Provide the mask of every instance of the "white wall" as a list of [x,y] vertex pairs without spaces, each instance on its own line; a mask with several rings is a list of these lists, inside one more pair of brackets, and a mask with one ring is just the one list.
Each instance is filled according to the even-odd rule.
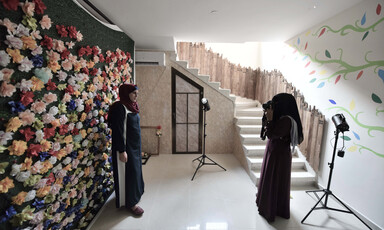
[[[328,123],[326,128],[321,156],[319,179],[319,184],[326,187],[328,182],[329,168],[327,163],[331,161],[333,151],[334,135],[335,128],[331,118],[335,113],[343,113],[350,127],[350,131],[344,134],[351,140],[345,141],[345,158],[336,157],[331,189],[334,193],[346,203],[382,228],[384,228],[384,193],[384,105],[373,100],[374,94],[384,102],[384,73],[384,10],[378,11],[378,3],[384,8],[384,1],[372,0],[367,0],[357,5],[287,41],[287,45],[268,43],[263,43],[261,49],[263,60],[261,69],[279,69],[290,83],[302,91],[308,104],[315,105],[326,116]],[[343,35],[339,32],[331,32],[329,28],[336,30],[344,30],[347,34]],[[338,147],[343,147],[343,140],[339,138]],[[374,30],[368,28],[379,21]],[[347,29],[348,24],[357,29],[355,30]],[[322,35],[321,32],[324,26],[329,26]],[[346,71],[344,75],[337,71]],[[337,104],[332,104],[329,100],[333,100]],[[338,74],[342,75],[337,82]],[[358,78],[360,71],[363,75]],[[280,52],[280,57],[275,55]],[[376,65],[371,61],[377,61]],[[363,37],[368,32],[367,37]]]

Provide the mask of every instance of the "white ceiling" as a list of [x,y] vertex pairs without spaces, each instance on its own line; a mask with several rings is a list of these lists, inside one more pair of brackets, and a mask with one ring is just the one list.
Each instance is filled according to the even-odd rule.
[[135,41],[137,49],[174,50],[174,41],[180,41],[222,43],[269,42],[285,41],[355,5],[364,0],[108,0],[88,0]]

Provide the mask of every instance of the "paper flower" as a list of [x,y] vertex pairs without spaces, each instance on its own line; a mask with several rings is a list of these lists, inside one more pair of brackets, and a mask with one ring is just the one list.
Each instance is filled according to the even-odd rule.
[[29,157],[38,156],[39,152],[41,152],[41,145],[39,144],[30,144],[27,151],[27,156]]
[[16,50],[8,48],[6,50],[7,52],[12,58],[13,63],[19,63],[23,60],[24,56],[20,54],[20,50],[18,49],[14,49]]
[[12,132],[8,132],[0,131],[0,145],[6,145],[9,140],[12,140],[13,136],[12,138],[13,133]]
[[26,49],[33,50],[37,48],[37,46],[36,42],[32,36],[24,36],[22,37],[21,38],[21,39],[23,43],[23,49]]
[[53,39],[49,37],[46,35],[44,35],[44,37],[43,41],[40,42],[41,46],[45,47],[49,50],[51,50],[53,46]]
[[7,34],[6,39],[4,42],[9,48],[20,49],[24,48],[23,47],[23,41],[19,38],[12,35],[8,35]]
[[3,97],[11,97],[16,91],[16,87],[14,85],[10,84],[9,84],[6,82],[4,80],[0,87],[0,96]]
[[10,63],[10,57],[4,50],[0,50],[0,66],[5,67]]
[[46,110],[46,103],[45,103],[42,101],[38,101],[40,100],[36,101],[33,104],[32,102],[31,109],[32,111],[36,113],[40,114]]
[[35,121],[36,120],[35,115],[35,113],[31,112],[29,109],[25,111],[19,113],[19,117],[21,120],[24,126],[28,125],[32,125]]
[[30,171],[26,171],[24,172],[20,172],[16,175],[15,179],[19,182],[23,182],[27,180],[31,175],[31,172]]
[[31,60],[34,66],[34,67],[38,67],[38,68],[42,67],[42,66],[44,62],[43,57],[39,55],[34,55],[36,56],[33,56]]
[[43,100],[48,104],[53,103],[51,102],[56,102],[57,100],[57,96],[56,94],[52,94],[51,92],[44,94]]
[[37,29],[37,21],[36,19],[32,17],[27,15],[23,15],[23,18],[22,23],[28,28],[29,28],[34,31],[35,30]]
[[34,101],[33,99],[34,95],[33,92],[29,91],[22,93],[21,96],[20,102],[25,106],[29,105],[30,104]]
[[48,68],[38,68],[34,70],[34,72],[37,78],[40,79],[45,85],[48,81],[48,80],[52,78],[52,73],[50,69]]
[[43,50],[42,51],[42,47],[40,46],[38,46],[30,53],[35,56],[37,55],[41,55]]
[[40,21],[41,22],[39,22],[42,28],[45,29],[49,30],[51,28],[52,22],[50,18],[49,19],[48,15],[44,15]]
[[20,156],[24,154],[28,147],[27,148],[27,143],[25,141],[13,140],[12,145],[8,147],[9,152],[9,156],[10,155]]
[[9,177],[5,177],[4,179],[0,181],[0,193],[7,193],[9,189],[14,188],[14,184],[12,179],[9,179]]
[[8,121],[7,125],[6,130],[6,132],[10,132],[10,131],[14,132],[17,131],[22,124],[22,123],[19,118],[20,117],[13,117]]
[[35,12],[38,14],[44,14],[44,10],[48,9],[47,8],[43,2],[41,1],[43,0],[33,0],[33,2],[35,5]]
[[19,0],[3,0],[1,1],[5,9],[10,10],[16,11],[18,7],[19,3]]
[[25,110],[25,106],[20,102],[10,101],[9,100],[8,105],[11,106],[11,110],[12,114],[18,113],[23,111]]
[[34,134],[36,133],[34,132],[29,128],[31,127],[27,127],[26,129],[19,130],[20,133],[24,135],[25,139],[27,142],[32,139],[33,139]]
[[29,30],[30,29],[26,27],[22,24],[18,24],[15,31],[14,30],[13,34],[19,37],[28,36],[30,35]]
[[63,25],[56,25],[56,28],[57,32],[60,36],[61,37],[68,37],[68,32],[65,26]]
[[33,62],[26,57],[23,57],[25,58],[21,61],[19,66],[18,67],[19,71],[24,72],[28,72],[34,67]]
[[20,90],[24,92],[29,91],[32,87],[33,85],[31,80],[28,80],[22,79],[21,82],[16,84],[16,87],[20,89]]

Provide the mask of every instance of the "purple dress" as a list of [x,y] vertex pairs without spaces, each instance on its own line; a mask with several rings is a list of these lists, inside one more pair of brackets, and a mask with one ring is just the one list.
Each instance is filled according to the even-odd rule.
[[266,129],[266,133],[268,140],[261,169],[260,181],[259,182],[256,203],[258,207],[259,213],[269,221],[274,221],[276,215],[287,219],[290,218],[290,192],[291,168],[292,158],[290,146],[290,137],[291,121],[289,117],[284,116],[275,122],[271,121],[267,123]]

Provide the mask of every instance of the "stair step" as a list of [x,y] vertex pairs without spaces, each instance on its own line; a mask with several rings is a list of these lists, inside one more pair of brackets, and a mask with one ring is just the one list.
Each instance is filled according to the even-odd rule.
[[[291,187],[296,187],[310,185],[314,184],[316,179],[315,176],[310,173],[306,171],[292,171],[291,174]],[[257,187],[260,179],[260,172],[256,172],[252,171],[253,176],[251,176],[257,180],[253,182],[257,183],[256,184]]]
[[209,85],[214,88],[218,90],[219,90],[220,84],[222,83],[218,82],[208,82]]
[[208,75],[198,75],[199,78],[205,82],[209,82],[210,76]]
[[177,61],[177,63],[181,66],[185,68],[188,68],[188,61]]
[[235,117],[236,124],[239,125],[261,125],[262,123],[262,117],[258,117],[250,116],[251,117],[246,116],[242,116],[240,117]]
[[243,145],[243,149],[246,156],[250,157],[255,156],[261,156],[261,158],[264,154],[266,146],[264,145]]
[[267,143],[266,140],[261,140],[260,135],[261,134],[240,134],[241,139],[243,144],[246,145],[265,145]]
[[[251,166],[251,169],[256,171],[260,171],[262,165],[263,159],[263,157],[248,157],[247,159],[249,162]],[[304,170],[305,168],[305,161],[302,159],[297,157],[293,157],[292,160],[292,171],[297,171]]]
[[263,109],[258,107],[252,107],[254,108],[237,109],[236,110],[236,117],[247,116],[251,116],[262,117],[263,115]]
[[259,134],[261,131],[262,126],[260,125],[237,125],[237,126],[239,129],[239,133],[242,134]]
[[235,103],[236,109],[251,108],[256,108],[258,104],[258,102],[256,101],[251,100],[249,101],[235,101]]

